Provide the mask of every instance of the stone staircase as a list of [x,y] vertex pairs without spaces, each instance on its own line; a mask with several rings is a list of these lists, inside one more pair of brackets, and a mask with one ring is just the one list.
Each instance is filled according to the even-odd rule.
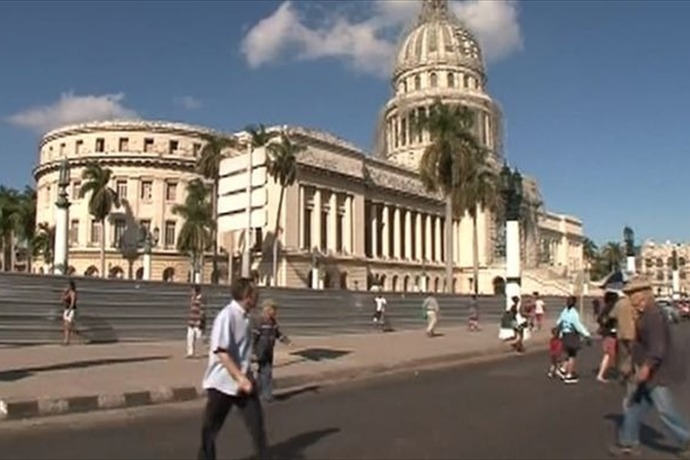
[[528,293],[537,291],[542,295],[556,295],[560,296],[573,294],[573,287],[570,279],[564,276],[559,276],[559,274],[548,268],[539,267],[539,268],[524,269],[522,273],[522,292]]

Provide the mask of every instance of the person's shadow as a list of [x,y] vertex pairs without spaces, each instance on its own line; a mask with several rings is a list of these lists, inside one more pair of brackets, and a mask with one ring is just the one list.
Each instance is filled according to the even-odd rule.
[[[641,444],[650,448],[651,449],[661,453],[666,453],[675,454],[679,451],[677,447],[660,442],[665,437],[663,433],[645,423],[641,423],[640,440]],[[607,414],[604,418],[607,420],[614,423],[614,431],[617,435],[617,428],[620,424],[622,420],[622,415],[618,414]]]
[[[269,446],[269,451],[271,460],[277,460],[281,459],[290,460],[302,460],[306,459],[305,454],[306,449],[318,443],[321,439],[341,431],[339,428],[328,428],[304,433],[292,437],[283,442]],[[248,457],[246,460],[254,459],[256,457]]]

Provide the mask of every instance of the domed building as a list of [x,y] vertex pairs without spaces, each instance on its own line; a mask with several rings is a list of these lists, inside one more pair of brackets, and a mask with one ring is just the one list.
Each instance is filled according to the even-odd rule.
[[[453,272],[452,286],[445,286],[446,235],[443,197],[426,191],[417,172],[419,161],[430,142],[428,133],[413,130],[415,118],[428,110],[436,98],[448,104],[462,104],[474,112],[477,139],[489,150],[497,166],[501,164],[501,112],[487,91],[487,80],[480,46],[470,30],[449,10],[447,0],[422,0],[419,17],[400,39],[391,81],[394,93],[381,112],[375,149],[371,154],[329,133],[296,126],[277,126],[268,129],[285,133],[307,149],[298,155],[297,181],[283,192],[267,171],[265,149],[248,152],[246,132],[232,134],[241,142],[238,151],[228,151],[221,165],[219,189],[219,245],[226,272],[236,277],[240,270],[240,254],[251,251],[251,268],[262,283],[277,286],[322,289],[332,288],[366,290],[378,286],[387,291],[473,292],[475,284],[482,295],[503,291],[505,266],[502,238],[503,223],[484,213],[478,215],[480,279],[473,279],[472,224],[467,217],[452,222]],[[78,188],[80,169],[90,159],[114,169],[113,185],[120,193],[125,185],[134,223],[162,228],[165,243],[154,248],[152,279],[162,279],[173,269],[176,281],[188,281],[189,260],[175,251],[173,241],[182,222],[172,212],[172,205],[183,202],[186,183],[196,177],[193,167],[207,129],[172,123],[132,122],[105,122],[69,127],[47,134],[41,143],[41,161],[35,171],[39,192],[38,221],[52,222],[59,160],[66,158],[73,167],[73,187]],[[571,293],[573,276],[582,270],[582,223],[575,217],[544,211],[536,179],[526,177],[523,183],[533,214],[523,227],[523,290],[557,294]],[[69,259],[77,274],[90,273],[98,266],[98,250],[91,235],[97,233],[83,201],[72,206],[70,218],[79,221]],[[121,268],[123,277],[136,277],[141,266],[138,258],[127,259],[114,248],[108,250],[108,266]],[[273,273],[273,240],[279,238],[277,273]],[[116,225],[106,230],[106,242],[121,231]],[[177,184],[174,195],[169,193],[171,183]],[[124,138],[128,148],[121,147]]]

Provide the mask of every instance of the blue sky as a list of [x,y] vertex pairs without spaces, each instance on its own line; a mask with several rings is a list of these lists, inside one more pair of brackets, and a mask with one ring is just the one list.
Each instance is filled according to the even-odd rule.
[[[386,59],[403,22],[419,9],[413,1],[285,2],[277,1],[179,2],[0,2],[0,183],[17,187],[33,182],[30,170],[35,166],[37,141],[42,130],[63,122],[89,117],[128,116],[181,121],[234,131],[254,122],[298,124],[330,131],[369,150],[379,110],[390,94]],[[502,106],[505,118],[505,152],[511,163],[538,178],[548,208],[583,218],[587,234],[597,241],[621,238],[623,225],[631,225],[639,238],[686,240],[688,219],[684,215],[690,166],[690,82],[690,31],[685,22],[690,15],[690,2],[626,2],[470,1],[455,6],[477,31],[488,57],[489,90]]]

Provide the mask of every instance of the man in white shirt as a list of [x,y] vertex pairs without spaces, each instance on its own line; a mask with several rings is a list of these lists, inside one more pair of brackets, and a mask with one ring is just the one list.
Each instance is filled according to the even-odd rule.
[[203,388],[207,390],[208,399],[204,413],[202,433],[202,444],[198,454],[198,460],[216,460],[215,440],[230,410],[236,405],[241,411],[244,421],[252,437],[256,455],[260,459],[267,458],[267,446],[263,412],[251,373],[252,339],[252,327],[250,313],[258,302],[258,291],[251,279],[240,279],[233,283],[232,292],[233,300],[215,318],[211,335],[208,366],[203,379]]
[[375,308],[376,306],[374,317],[374,323],[382,322],[383,317],[385,313],[385,309],[387,302],[383,295],[379,293],[374,299],[375,303]]

